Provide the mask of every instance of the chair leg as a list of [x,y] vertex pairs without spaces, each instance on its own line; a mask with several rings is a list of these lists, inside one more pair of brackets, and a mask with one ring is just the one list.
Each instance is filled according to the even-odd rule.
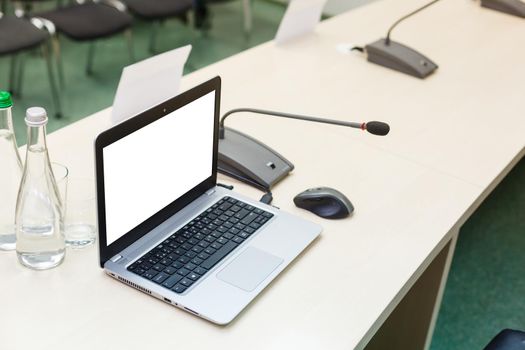
[[8,88],[10,92],[13,96],[17,94],[16,81],[16,77],[17,63],[18,63],[17,59],[18,54],[13,54],[11,57],[9,71],[9,83]]
[[42,53],[46,62],[48,74],[49,82],[50,84],[52,97],[55,109],[55,113],[57,118],[62,118],[62,111],[60,99],[60,96],[57,89],[57,85],[55,81],[53,66],[49,52],[50,50],[48,43],[44,43],[41,47],[42,47]]
[[94,41],[93,41],[89,43],[88,51],[88,55],[86,69],[86,73],[89,77],[90,76],[93,74],[93,62],[94,58],[95,50],[96,45]]
[[133,38],[131,29],[129,29],[125,31],[124,34],[126,38],[128,49],[128,51],[131,63],[134,63],[135,61],[134,51],[133,44]]
[[59,39],[57,35],[53,35],[51,41],[52,39],[53,52],[55,57],[58,73],[60,87],[62,90],[65,86],[65,83],[63,67],[62,59],[61,54],[61,48]]
[[243,7],[244,21],[244,30],[246,35],[250,35],[252,28],[252,13],[251,9],[252,3],[251,5],[251,0],[242,0]]
[[156,52],[156,40],[157,36],[158,28],[160,25],[160,23],[156,21],[155,20],[152,24],[150,40],[149,47],[149,51],[151,54],[155,54]]
[[18,96],[21,97],[22,95],[22,87],[24,71],[25,63],[25,55],[21,54],[19,59],[18,66],[18,71],[16,83],[16,88]]

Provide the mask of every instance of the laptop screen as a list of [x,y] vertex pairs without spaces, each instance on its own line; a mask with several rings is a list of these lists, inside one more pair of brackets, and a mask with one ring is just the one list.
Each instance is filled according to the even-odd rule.
[[216,106],[216,92],[212,91],[167,114],[163,117],[136,130],[103,148],[104,185],[106,232],[106,244],[109,245],[210,177],[213,170],[214,115]]

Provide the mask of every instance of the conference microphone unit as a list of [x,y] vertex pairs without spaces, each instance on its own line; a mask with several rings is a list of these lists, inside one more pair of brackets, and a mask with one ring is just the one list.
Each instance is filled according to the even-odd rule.
[[505,13],[523,18],[525,18],[525,2],[518,0],[481,0],[481,6],[487,8],[499,11]]
[[[385,38],[380,39],[372,43],[365,46],[364,51],[366,51],[368,61],[421,79],[425,78],[434,72],[438,68],[437,64],[422,54],[411,48],[390,39],[391,33],[395,27],[405,20],[411,17],[441,0],[434,0],[430,2],[397,20],[389,29]],[[364,49],[355,48],[359,50]]]
[[220,120],[219,127],[219,144],[218,171],[267,192],[277,183],[288,175],[294,168],[294,164],[274,150],[258,140],[236,130],[224,126],[226,118],[234,113],[245,112],[306,121],[342,126],[364,130],[374,135],[383,136],[389,134],[390,128],[388,124],[380,121],[360,122],[349,122],[274,111],[250,108],[238,108],[225,113]]

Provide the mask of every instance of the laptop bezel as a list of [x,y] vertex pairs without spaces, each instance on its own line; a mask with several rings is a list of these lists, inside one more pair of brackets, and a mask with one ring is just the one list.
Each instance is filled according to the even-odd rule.
[[[99,243],[99,261],[102,268],[107,261],[144,236],[156,227],[212,188],[216,186],[217,176],[218,146],[218,136],[220,105],[221,83],[220,77],[218,76],[199,85],[141,113],[99,134],[95,141],[95,166],[96,176]],[[152,123],[186,105],[215,90],[212,172],[211,176],[200,183],[159,211],[141,223],[108,246],[107,243],[104,174],[103,148]]]

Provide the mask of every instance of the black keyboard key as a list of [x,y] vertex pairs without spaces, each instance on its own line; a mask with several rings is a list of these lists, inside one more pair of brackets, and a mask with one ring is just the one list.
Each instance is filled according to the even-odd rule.
[[204,253],[208,254],[212,255],[211,254],[215,253],[216,249],[215,249],[210,246],[211,247],[206,248],[204,251]]
[[139,275],[145,274],[144,273],[146,270],[143,269],[139,267],[140,268],[136,268],[133,272]]
[[[224,244],[225,244],[229,241],[228,239],[224,237],[220,237],[217,241],[217,243]],[[212,246],[213,248],[213,245]]]
[[242,230],[247,226],[243,224],[239,222],[240,223],[237,223],[234,227],[240,230]]
[[189,244],[194,245],[198,243],[199,241],[199,239],[198,239],[194,237],[190,239],[186,242]]
[[200,275],[204,275],[207,271],[208,270],[204,268],[199,266],[200,267],[198,267],[193,271],[196,273]]
[[193,264],[200,265],[204,260],[197,257],[191,260],[191,261]]
[[222,233],[218,231],[212,231],[214,232],[210,235],[216,238],[218,238],[222,236]]
[[230,211],[235,212],[239,212],[237,211],[241,210],[241,207],[240,207],[236,205],[235,205],[231,207],[230,210]]
[[210,235],[206,237],[205,240],[210,243],[214,242],[216,238]]
[[230,217],[234,215],[236,213],[230,210],[227,211],[223,214],[228,217]]
[[248,226],[256,230],[260,228],[262,225],[259,223],[253,222]]
[[231,241],[227,243],[218,250],[201,264],[202,267],[206,269],[210,269],[212,267],[218,262],[221,260],[234,249],[237,247],[237,244]]
[[178,269],[184,266],[184,264],[178,261],[175,261],[171,266],[176,269]]
[[258,215],[252,212],[253,213],[250,213],[241,220],[242,225],[243,224],[248,225],[254,220],[258,217]]
[[245,216],[249,214],[249,211],[245,209],[241,209],[240,211],[236,213],[234,217],[240,220],[242,220]]
[[193,251],[189,251],[185,253],[185,257],[186,256],[190,258],[192,258],[196,256],[197,254],[197,253]]
[[171,288],[181,280],[184,277],[176,274],[167,279],[162,285],[167,288]]
[[186,250],[190,250],[191,249],[193,245],[188,243],[186,243],[182,245],[182,248]]
[[218,232],[224,233],[228,231],[228,228],[224,226],[219,226],[217,229]]
[[190,280],[197,281],[195,280],[199,279],[200,275],[193,272],[191,273],[188,275],[187,274],[187,278],[192,279]]
[[174,267],[170,266],[168,267],[163,271],[166,273],[170,275],[173,275],[176,271],[177,269]]
[[189,270],[185,268],[182,268],[178,270],[177,273],[178,274],[182,276],[186,276],[189,272],[190,274],[190,270]]
[[163,272],[162,272],[158,274],[151,280],[154,281],[154,282],[159,284],[165,281],[170,275]]
[[203,260],[205,260],[211,255],[203,252],[199,254],[198,257],[199,258]]
[[167,266],[171,265],[173,261],[171,260],[173,259],[166,258],[162,260],[161,261],[160,263],[166,266]]
[[248,238],[250,235],[250,234],[244,231],[243,231],[239,233],[238,236],[244,239]]
[[231,218],[227,221],[231,223],[233,224],[237,224],[240,220],[234,217]]
[[234,224],[230,222],[227,222],[223,223],[223,226],[229,229],[230,229],[232,228]]
[[220,249],[222,246],[223,245],[217,242],[215,242],[211,244],[211,247],[215,249]]
[[241,243],[245,240],[244,239],[238,236],[237,236],[233,238],[233,242],[240,244]]
[[177,293],[182,293],[188,288],[180,284],[178,284],[173,288],[172,289],[173,291]]
[[201,234],[203,233],[199,233],[195,235],[194,238],[195,238],[199,241],[205,238],[205,235]]
[[146,278],[151,280],[154,277],[159,273],[155,270],[151,269],[147,271],[142,275],[142,276]]
[[236,199],[229,197],[228,197],[227,201],[232,204],[236,204],[238,201]]
[[155,265],[154,264],[153,269],[159,272],[163,270],[164,270],[164,269],[166,266],[159,263]]
[[229,240],[233,238],[234,236],[235,235],[227,232],[225,233],[224,233],[223,237],[224,237]]
[[250,205],[247,205],[245,208],[247,210],[252,211],[256,208]]
[[231,228],[228,232],[235,235],[239,233],[240,231],[239,229],[235,228]]
[[178,261],[184,264],[188,263],[190,260],[190,258],[185,256],[183,256],[179,258]]
[[255,231],[256,230],[250,227],[246,227],[243,231],[249,234],[253,234]]
[[186,287],[186,288],[192,285],[194,281],[190,279],[186,278],[183,278],[180,282],[180,284]]
[[274,215],[268,212],[264,212],[262,215],[268,218],[274,217],[272,216]]
[[258,208],[255,208],[254,210],[254,214],[255,213],[259,215],[263,213],[264,211]]
[[195,269],[198,266],[194,264],[190,262],[190,263],[187,264],[183,267],[191,271]]
[[219,206],[219,208],[220,210],[225,211],[229,209],[232,205],[232,203],[226,202]]
[[199,253],[205,248],[203,248],[199,246],[195,246],[192,248],[192,252],[193,251],[197,253]]

